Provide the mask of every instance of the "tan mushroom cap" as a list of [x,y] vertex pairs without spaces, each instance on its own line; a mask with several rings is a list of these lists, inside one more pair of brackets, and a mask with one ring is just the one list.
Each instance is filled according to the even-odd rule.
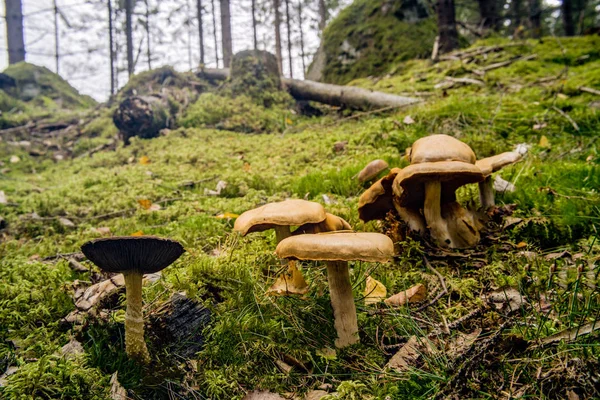
[[326,212],[326,219],[318,223],[305,224],[299,227],[293,233],[293,235],[307,234],[311,234],[344,230],[352,230],[351,225],[347,221],[340,217]]
[[479,160],[476,161],[476,166],[481,169],[484,176],[488,176],[497,171],[507,166],[515,163],[519,161],[522,157],[521,153],[515,152],[505,152],[500,154]]
[[249,233],[262,231],[270,229],[276,226],[300,226],[309,223],[316,223],[324,221],[326,217],[325,209],[318,203],[297,199],[293,199],[274,203],[270,203],[252,210],[246,211],[237,218],[234,225],[234,230],[239,232],[244,236]]
[[392,168],[390,172],[384,177],[379,180],[372,185],[360,196],[358,206],[359,217],[362,221],[367,222],[372,220],[383,219],[389,211],[394,209],[392,183],[401,170],[400,168]]
[[331,233],[309,234],[289,237],[280,242],[276,249],[276,254],[281,258],[321,261],[350,261],[357,260],[369,262],[388,262],[395,252],[392,240],[383,234],[376,233],[330,232]]
[[435,162],[446,161],[457,161],[471,164],[475,164],[476,160],[476,156],[472,149],[465,143],[453,137],[442,134],[437,134],[421,138],[413,143],[410,153],[410,160],[411,164],[415,164]]
[[373,161],[368,164],[359,172],[358,177],[359,182],[366,182],[375,178],[382,172],[389,167],[388,163],[383,160],[379,159]]

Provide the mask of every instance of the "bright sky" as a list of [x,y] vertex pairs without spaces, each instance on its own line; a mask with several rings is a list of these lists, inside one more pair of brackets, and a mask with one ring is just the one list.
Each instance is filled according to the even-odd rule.
[[[60,74],[82,93],[90,95],[100,101],[107,99],[110,89],[107,2],[98,0],[56,0],[64,18],[59,18],[59,34]],[[151,8],[158,6],[159,14],[150,16],[151,33],[152,67],[171,65],[182,71],[196,67],[199,62],[199,44],[195,0],[149,0]],[[22,0],[25,26],[26,61],[45,66],[56,72],[54,53],[54,15],[51,0]],[[232,0],[231,6],[234,53],[252,47],[252,32],[249,0]],[[208,66],[215,67],[214,42],[210,0],[203,0],[206,13],[204,20],[206,62]],[[305,10],[304,25],[306,53],[312,54],[318,45],[318,35],[315,29],[316,10]],[[135,72],[148,69],[146,50],[145,32],[140,23],[133,37],[136,53],[141,49]],[[119,48],[118,61],[119,70],[118,85],[123,86],[127,79],[125,62],[124,35],[120,33],[117,39]],[[268,21],[259,29],[259,48],[273,51],[274,39],[270,27],[272,23]],[[3,18],[0,22],[0,70],[8,65],[6,46],[6,26]],[[293,49],[294,61],[294,77],[303,77],[299,45]],[[284,51],[284,71],[288,76],[286,31],[282,23],[282,36]],[[137,0],[135,19],[144,20],[145,9],[143,0]],[[292,42],[299,42],[298,21],[293,21]],[[214,0],[217,11],[217,32],[219,32],[219,0]],[[121,12],[117,26],[123,27],[124,13]],[[186,23],[187,15],[191,15],[191,26]],[[306,57],[306,66],[310,64],[310,57]],[[4,1],[1,9],[4,16]],[[285,6],[281,11],[285,16]],[[220,53],[220,34],[218,44]],[[290,4],[298,4],[292,0]]]

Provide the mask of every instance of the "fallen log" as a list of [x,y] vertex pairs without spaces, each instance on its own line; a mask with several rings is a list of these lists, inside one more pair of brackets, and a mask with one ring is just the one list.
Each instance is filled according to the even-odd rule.
[[[336,85],[316,82],[307,80],[302,80],[282,78],[283,85],[296,100],[303,100],[314,101],[335,106],[344,106],[362,110],[366,109],[390,107],[401,107],[417,103],[420,99],[379,92],[357,87]],[[199,76],[207,79],[218,80],[228,79],[229,75],[229,69],[204,69],[198,72]]]
[[157,96],[131,96],[124,100],[115,111],[113,118],[114,123],[120,131],[125,144],[128,144],[131,137],[136,136],[143,138],[150,138],[157,137],[162,129],[169,127],[169,122],[170,116],[167,101],[161,97]]

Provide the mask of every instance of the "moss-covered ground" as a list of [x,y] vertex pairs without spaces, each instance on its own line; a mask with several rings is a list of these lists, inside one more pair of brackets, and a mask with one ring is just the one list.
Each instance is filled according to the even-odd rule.
[[[329,384],[330,399],[397,399],[454,396],[458,398],[599,398],[598,332],[543,345],[544,338],[597,321],[600,308],[598,282],[600,210],[599,97],[579,90],[583,85],[600,91],[600,36],[568,39],[546,38],[475,57],[468,63],[457,61],[410,61],[398,65],[391,76],[355,81],[356,85],[424,97],[422,104],[401,110],[348,115],[335,112],[311,120],[282,109],[280,134],[250,134],[196,127],[192,118],[183,127],[153,140],[133,140],[131,145],[72,160],[34,159],[21,152],[19,163],[11,163],[8,148],[3,148],[0,184],[9,204],[0,204],[0,214],[9,226],[0,233],[0,376],[10,366],[19,367],[0,390],[0,398],[107,399],[110,379],[114,371],[132,398],[236,399],[257,388],[292,397]],[[516,185],[516,192],[497,195],[498,205],[515,204],[510,227],[493,229],[475,250],[450,252],[435,251],[419,239],[396,236],[399,252],[390,265],[351,263],[361,343],[332,353],[335,334],[324,267],[308,263],[303,270],[311,289],[304,298],[272,297],[264,294],[282,267],[274,254],[275,238],[273,231],[240,237],[232,232],[234,215],[262,204],[291,197],[316,200],[360,231],[383,231],[379,222],[361,223],[357,211],[358,196],[364,189],[353,177],[370,160],[381,157],[394,166],[405,166],[404,151],[415,139],[433,133],[448,133],[468,143],[480,158],[508,150],[521,143],[531,146],[523,162],[500,171],[502,177]],[[107,227],[114,236],[140,232],[181,240],[188,252],[144,290],[145,312],[150,314],[174,293],[183,291],[212,311],[211,323],[204,329],[204,348],[191,359],[180,359],[149,339],[153,368],[139,368],[124,357],[122,297],[104,319],[90,319],[82,330],[60,322],[73,309],[72,290],[75,281],[92,281],[95,273],[73,271],[64,259],[44,261],[46,257],[79,251],[81,243],[100,236],[100,227]],[[443,278],[448,291],[427,308],[420,304],[395,309],[380,304],[365,306],[362,300],[367,274],[382,282],[391,295],[420,282],[427,286],[429,302],[441,293],[439,277],[427,267],[424,256]],[[438,351],[422,351],[422,356],[403,370],[386,369],[387,362],[411,336],[427,337]],[[505,293],[519,306],[512,312],[489,305],[484,296],[494,291]],[[471,71],[505,60],[534,53],[538,57],[489,71],[483,77]],[[454,355],[452,341],[481,328],[475,343]],[[452,88],[435,88],[448,77],[480,79],[484,86],[455,83]],[[73,337],[83,344],[84,354],[66,357],[60,351]],[[461,201],[477,206],[477,189],[468,187],[460,192]],[[218,196],[207,195],[221,180],[228,183]],[[145,210],[139,200],[161,204],[159,211]],[[344,150],[334,151],[334,143],[348,141]],[[506,42],[476,43],[476,48]],[[65,226],[60,217],[69,219],[75,226]],[[105,116],[97,130],[111,121]]]

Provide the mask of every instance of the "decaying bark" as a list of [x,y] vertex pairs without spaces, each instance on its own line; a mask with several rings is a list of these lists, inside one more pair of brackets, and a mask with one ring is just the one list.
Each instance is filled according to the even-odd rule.
[[113,120],[115,124],[120,131],[124,142],[128,145],[130,137],[137,136],[143,138],[150,138],[157,137],[162,129],[167,128],[169,123],[169,114],[167,102],[163,98],[152,96],[133,96],[125,99],[116,110],[113,116]]

